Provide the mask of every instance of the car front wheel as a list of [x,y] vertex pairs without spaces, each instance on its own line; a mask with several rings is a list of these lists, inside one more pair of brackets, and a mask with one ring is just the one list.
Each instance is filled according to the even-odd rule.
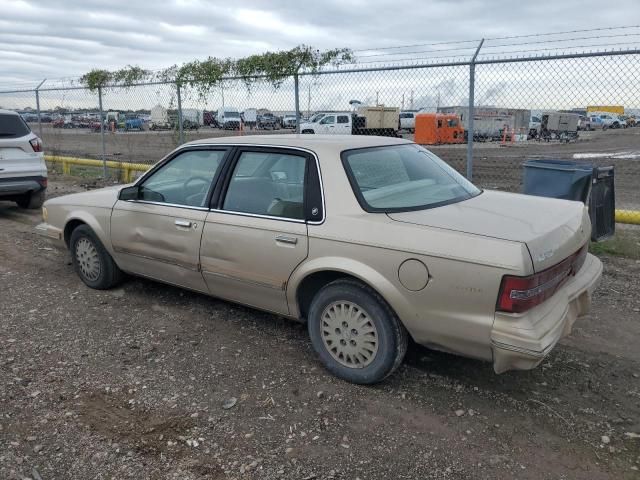
[[350,382],[361,384],[370,384],[382,381],[399,367],[407,350],[408,338],[407,332],[393,311],[380,295],[365,285],[357,281],[344,279],[333,282],[322,288],[312,301],[308,317],[308,330],[314,348],[326,368],[335,375]]
[[112,258],[91,228],[86,225],[81,225],[74,229],[69,242],[73,265],[76,272],[83,282],[91,288],[98,289],[108,289],[119,283],[123,276],[122,272],[115,263]]

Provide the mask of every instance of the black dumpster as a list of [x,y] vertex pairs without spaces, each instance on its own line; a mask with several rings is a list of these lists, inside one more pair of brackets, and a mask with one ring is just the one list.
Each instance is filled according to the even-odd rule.
[[592,225],[592,241],[598,241],[613,235],[615,231],[614,166],[598,167],[593,165],[562,160],[527,160],[524,164],[523,193],[527,194],[571,200],[581,201],[589,206],[589,212]]

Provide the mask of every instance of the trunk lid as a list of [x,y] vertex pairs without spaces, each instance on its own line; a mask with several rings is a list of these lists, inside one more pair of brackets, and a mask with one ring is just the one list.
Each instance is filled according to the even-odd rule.
[[590,238],[591,226],[587,210],[583,204],[578,202],[494,191],[486,191],[471,199],[450,205],[424,210],[388,214],[393,220],[512,241],[525,243],[531,255],[534,271],[539,272],[554,265],[579,250]]

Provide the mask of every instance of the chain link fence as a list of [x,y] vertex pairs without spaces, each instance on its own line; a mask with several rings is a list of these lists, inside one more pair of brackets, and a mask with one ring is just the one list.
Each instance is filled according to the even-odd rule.
[[[631,211],[628,218],[640,223],[640,117],[640,65],[640,50],[623,51],[493,59],[480,56],[467,60],[405,65],[344,68],[288,78],[276,85],[264,80],[229,79],[207,91],[191,86],[162,83],[107,87],[95,92],[83,87],[58,87],[45,84],[36,89],[0,91],[0,108],[18,110],[42,138],[48,155],[104,160],[104,174],[115,178],[119,170],[107,168],[107,161],[152,165],[179,144],[195,139],[239,135],[265,135],[284,132],[399,135],[423,144],[481,187],[513,191],[522,190],[523,163],[529,159],[565,159],[602,166],[615,166],[616,208]],[[557,117],[563,112],[574,114],[575,125],[558,126]],[[326,114],[316,122],[318,112]]]

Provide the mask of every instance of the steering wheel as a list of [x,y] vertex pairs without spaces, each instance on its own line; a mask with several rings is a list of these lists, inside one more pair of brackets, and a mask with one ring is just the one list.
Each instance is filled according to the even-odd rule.
[[201,180],[203,183],[203,185],[199,191],[193,193],[202,193],[207,186],[211,183],[210,179],[200,176],[194,176],[196,177],[191,177],[184,181],[183,186],[184,191],[188,193],[188,185],[192,182],[197,180]]

